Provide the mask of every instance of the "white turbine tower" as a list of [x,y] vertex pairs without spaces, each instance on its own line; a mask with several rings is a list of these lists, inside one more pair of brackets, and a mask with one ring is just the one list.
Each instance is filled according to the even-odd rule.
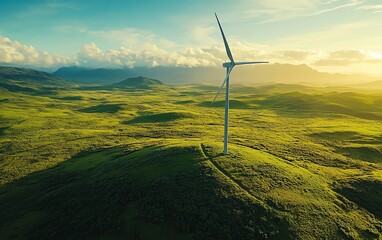
[[222,65],[227,69],[226,73],[226,77],[223,82],[220,88],[216,94],[213,100],[213,102],[215,101],[218,95],[226,83],[225,105],[225,115],[224,136],[224,154],[228,154],[228,130],[229,108],[229,76],[233,68],[237,65],[254,64],[269,63],[264,61],[254,62],[235,62],[232,55],[228,44],[222,28],[218,18],[217,14],[215,13],[216,18],[221,32],[225,47],[227,55],[231,62],[227,62]]

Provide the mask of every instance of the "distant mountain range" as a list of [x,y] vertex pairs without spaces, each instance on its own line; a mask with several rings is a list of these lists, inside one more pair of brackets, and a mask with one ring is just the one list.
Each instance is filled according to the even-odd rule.
[[[27,68],[5,67],[0,66],[0,87],[13,91],[32,92],[39,88],[76,87],[78,83],[89,85],[89,87],[109,89],[112,88],[145,88],[160,87],[163,83],[168,84],[209,84],[213,85],[220,84],[224,77],[224,69],[220,68],[191,68],[161,67],[151,68],[139,67],[135,68],[111,69],[102,68],[98,69],[92,69],[76,67],[69,67],[61,68],[52,74]],[[355,88],[374,89],[379,91],[382,87],[382,80],[364,75],[356,75],[334,74],[319,72],[305,65],[274,64],[270,65],[239,67],[232,72],[232,84],[242,84],[255,83],[258,85],[268,85],[271,83],[284,84],[282,88],[290,89],[294,88],[292,84],[298,84],[300,89],[301,85],[310,86],[332,86],[349,88]]]
[[164,85],[161,81],[154,79],[153,79],[140,76],[139,77],[129,78],[122,81],[116,83],[106,84],[102,84],[94,85],[94,84],[81,86],[80,89],[87,90],[112,90],[116,89],[128,91],[143,90],[154,89],[158,89],[162,87],[163,86],[165,87],[169,85]]
[[354,87],[369,88],[375,88],[382,89],[382,80],[377,80],[379,81],[375,81],[364,83],[351,85]]
[[[114,69],[100,68],[94,69],[78,67],[63,67],[54,72],[54,75],[74,82],[83,83],[114,83],[119,82],[129,77],[144,76],[151,78],[160,79],[165,83],[174,84],[207,83],[211,83],[215,84],[222,81],[225,76],[225,71],[223,68],[209,67],[188,68],[182,67],[142,67]],[[351,84],[379,80],[370,76],[358,74],[333,74],[317,71],[306,65],[276,64],[265,64],[263,65],[247,66],[243,67],[239,66],[233,70],[231,77],[235,83],[265,83],[269,82],[286,83],[303,83],[313,85],[326,85]]]

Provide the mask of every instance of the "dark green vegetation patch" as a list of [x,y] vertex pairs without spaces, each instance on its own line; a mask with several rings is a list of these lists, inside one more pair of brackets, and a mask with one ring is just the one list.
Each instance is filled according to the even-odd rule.
[[380,181],[376,181],[371,178],[355,178],[350,181],[342,186],[335,190],[350,200],[361,206],[369,211],[374,213],[379,219],[382,219],[382,184]]
[[[238,100],[230,100],[230,105],[229,103],[230,109],[240,109],[249,108],[249,105],[246,103],[242,101]],[[217,108],[218,107],[220,108],[225,107],[225,101],[214,101],[216,102],[209,101],[205,101],[201,103],[198,105],[205,107],[213,107]]]
[[36,90],[32,88],[27,87],[23,87],[15,84],[14,85],[5,83],[1,83],[0,81],[0,88],[3,88],[11,92],[36,92]]
[[185,118],[191,118],[196,116],[196,114],[194,113],[188,112],[184,111],[186,112],[169,112],[165,113],[151,114],[140,116],[128,121],[124,121],[123,123],[127,124],[142,123],[153,123],[168,122],[178,120]]
[[346,147],[338,148],[338,151],[341,153],[354,159],[358,159],[369,162],[382,163],[382,153],[380,149],[379,151],[379,148],[363,146],[350,146]]
[[116,113],[122,109],[122,104],[102,104],[94,106],[86,108],[85,108],[78,110],[78,111],[86,113],[112,113],[110,114]]
[[66,96],[59,98],[62,100],[71,100],[69,101],[74,100],[81,100],[84,98],[81,96]]

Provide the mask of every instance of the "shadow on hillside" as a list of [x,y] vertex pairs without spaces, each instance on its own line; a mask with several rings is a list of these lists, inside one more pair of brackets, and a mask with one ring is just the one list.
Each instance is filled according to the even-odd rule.
[[119,112],[122,108],[123,104],[101,104],[99,105],[98,105],[90,107],[77,110],[77,111],[85,113],[109,113],[111,114]]
[[6,130],[11,127],[9,126],[5,127],[1,127],[0,130],[0,136],[4,135],[5,130]]
[[382,163],[382,154],[380,150],[379,149],[367,146],[358,146],[356,147],[338,147],[336,148],[336,152],[337,152],[344,155],[356,160],[359,160],[367,162],[376,163]]
[[132,152],[125,152],[118,147],[90,153],[84,152],[52,168],[33,173],[19,180],[0,187],[0,239],[7,239],[136,239],[191,239],[192,235],[196,239],[222,239],[228,236],[238,239],[263,239],[267,237],[280,238],[278,231],[283,228],[283,235],[288,228],[283,221],[271,215],[263,208],[237,192],[236,188],[221,181],[213,176],[212,169],[204,166],[195,147],[179,147],[162,150],[156,146]]
[[205,94],[204,92],[200,92],[186,91],[182,91],[181,93],[180,91],[181,96],[198,96],[205,95]]
[[[253,108],[250,106],[246,103],[242,101],[236,100],[231,100],[230,99],[229,104],[230,109],[244,109]],[[214,101],[216,102],[208,101],[204,101],[197,105],[204,107],[220,108],[224,108],[225,106],[225,101]]]
[[358,132],[352,131],[336,131],[332,132],[320,132],[311,134],[308,136],[315,138],[325,140],[332,140],[330,141],[338,140],[343,141],[358,140],[362,139],[362,134],[361,136]]
[[0,87],[5,89],[11,92],[17,92],[32,93],[37,91],[36,89],[32,88],[26,87],[15,85],[4,83],[0,83]]
[[83,100],[83,96],[63,96],[65,97],[58,98],[56,99],[63,100],[67,100],[71,101],[76,100]]
[[344,185],[336,188],[334,190],[342,195],[351,201],[364,208],[375,215],[380,220],[382,220],[382,182],[370,179],[355,179]]
[[184,100],[182,101],[177,101],[173,103],[178,104],[185,105],[190,104],[196,102],[193,100]]
[[191,118],[194,117],[194,114],[187,112],[167,112],[165,113],[161,113],[145,115],[139,116],[131,120],[121,122],[123,123],[121,124],[126,124],[145,123],[160,123],[174,121],[187,118]]

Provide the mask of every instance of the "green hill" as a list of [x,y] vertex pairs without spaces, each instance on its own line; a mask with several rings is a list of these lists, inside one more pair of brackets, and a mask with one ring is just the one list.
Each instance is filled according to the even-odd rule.
[[122,239],[292,239],[319,239],[327,237],[333,239],[369,236],[374,237],[378,236],[378,229],[372,226],[376,223],[372,216],[365,213],[332,190],[325,179],[283,159],[261,151],[239,146],[232,146],[230,156],[224,156],[220,154],[221,145],[213,143],[185,142],[167,143],[139,149],[133,145],[106,149],[90,153],[83,153],[53,168],[34,173],[18,181],[0,187],[0,209],[1,215],[0,239]]
[[0,66],[0,87],[12,92],[36,92],[44,88],[48,88],[67,87],[72,85],[72,84],[60,78],[48,73],[31,69],[25,68],[10,67]]
[[68,82],[49,73],[48,73],[27,68],[23,68],[11,67],[0,66],[0,77],[1,81],[8,81],[13,80],[19,82],[24,82],[29,84],[33,84],[53,86],[67,85],[69,84]]
[[[382,235],[381,203],[382,197],[382,163],[381,94],[358,92],[344,92],[337,89],[310,88],[280,84],[243,86],[232,86],[231,100],[228,157],[222,154],[224,111],[224,95],[220,95],[215,103],[211,102],[219,86],[163,86],[154,81],[154,89],[129,87],[113,88],[102,85],[84,87],[50,87],[52,95],[0,89],[0,239],[231,239],[380,239]],[[32,85],[23,85],[38,90],[44,88]]]
[[378,102],[372,102],[365,95],[351,92],[335,93],[337,92],[322,94],[308,94],[297,92],[291,92],[289,93],[276,94],[265,97],[265,99],[252,101],[263,108],[271,108],[283,114],[296,114],[296,112],[304,113],[313,115],[322,115],[323,113],[347,115],[365,119],[378,120],[382,120],[382,109]]
[[153,79],[140,76],[139,77],[129,78],[123,81],[109,85],[113,88],[141,88],[145,89],[150,88],[157,87],[164,84],[160,81],[155,79]]

